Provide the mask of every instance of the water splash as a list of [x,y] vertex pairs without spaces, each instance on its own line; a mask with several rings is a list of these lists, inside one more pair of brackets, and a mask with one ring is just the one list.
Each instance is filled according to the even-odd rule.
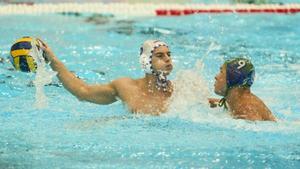
[[211,42],[205,54],[201,59],[201,62],[203,62],[203,61],[212,51],[216,51],[221,50],[222,46],[216,42],[212,40],[211,41]]
[[178,116],[182,118],[195,118],[200,116],[204,116],[206,117],[210,116],[209,111],[208,98],[210,95],[208,84],[207,80],[204,77],[204,68],[205,66],[204,61],[207,56],[213,51],[222,49],[220,45],[213,41],[212,41],[208,47],[206,52],[201,59],[198,60],[193,68],[189,70],[179,70],[174,81],[175,90],[170,101],[169,111],[171,116]]
[[227,119],[232,120],[228,113],[224,113],[222,109],[213,109],[209,107],[208,99],[211,94],[209,90],[208,83],[206,79],[204,79],[204,73],[203,69],[205,64],[201,61],[203,60],[198,60],[195,65],[193,69],[187,70],[182,70],[178,72],[174,81],[175,90],[170,101],[169,109],[165,116],[171,117],[175,117],[190,121],[197,123],[208,124],[217,124],[222,123],[222,121]]
[[[34,59],[37,65],[36,76],[34,81],[33,82],[36,88],[36,93],[35,95],[36,101],[34,106],[38,109],[42,109],[48,106],[48,103],[47,98],[44,91],[44,87],[46,84],[50,84],[52,82],[52,78],[58,73],[52,71],[48,71],[46,68],[46,64],[45,60],[43,56],[43,51],[40,49],[34,44],[32,44],[32,48],[33,48],[31,55]],[[39,41],[36,42],[40,43]]]
[[218,51],[222,49],[222,46],[213,40],[211,40],[211,42],[206,52],[200,60],[196,62],[196,65],[195,65],[199,71],[199,72],[203,73],[203,70],[205,66],[204,63],[204,61],[210,53],[214,51]]
[[193,69],[188,70],[184,70],[178,71],[178,72],[175,79],[174,80],[174,85],[175,89],[171,99],[170,100],[169,112],[171,112],[171,115],[181,116],[185,116],[188,114],[185,112],[190,112],[191,108],[194,107],[198,107],[199,105],[203,105],[208,106],[207,99],[209,95],[209,89],[207,85],[208,84],[204,78],[203,77],[202,72],[204,64],[200,61],[198,61]]

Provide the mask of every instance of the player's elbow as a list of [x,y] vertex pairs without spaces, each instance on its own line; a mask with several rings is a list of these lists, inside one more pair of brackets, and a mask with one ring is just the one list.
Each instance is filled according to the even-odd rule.
[[83,86],[79,88],[75,95],[78,100],[83,101],[87,101],[89,98],[89,91],[87,87],[85,86]]
[[264,118],[265,121],[270,121],[277,122],[276,117],[274,115],[270,114],[265,117]]

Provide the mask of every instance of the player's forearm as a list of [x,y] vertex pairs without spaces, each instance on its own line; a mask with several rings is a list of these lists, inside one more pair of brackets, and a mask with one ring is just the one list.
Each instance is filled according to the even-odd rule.
[[42,44],[40,47],[44,50],[45,54],[45,58],[47,62],[50,62],[50,65],[53,70],[57,72],[57,76],[58,78],[62,83],[65,88],[74,95],[80,100],[83,100],[95,103],[102,104],[109,104],[116,101],[117,92],[112,84],[102,85],[88,85],[83,81],[75,76],[73,73],[68,70],[65,66],[56,56],[48,45],[41,40],[39,38],[39,40]]
[[57,76],[62,83],[65,88],[80,100],[84,100],[90,102],[100,104],[108,104],[112,103],[116,101],[116,91],[109,85],[88,85],[78,78],[71,72],[67,69],[63,63],[55,57],[56,58],[53,58],[50,64],[51,68],[58,73]]
[[73,73],[68,70],[62,62],[55,57],[55,58],[52,59],[50,65],[53,70],[57,72],[57,76],[62,83],[64,87],[74,95],[77,97],[81,97],[82,93],[82,89],[86,84],[80,79],[76,77]]
[[85,97],[87,92],[87,85],[80,79],[76,77],[73,73],[68,70],[65,66],[56,56],[49,46],[45,43],[42,40],[38,39],[42,44],[40,47],[42,48],[45,53],[45,58],[47,62],[50,62],[50,65],[53,70],[57,72],[57,76],[62,83],[65,88],[74,95],[78,98],[81,99]]

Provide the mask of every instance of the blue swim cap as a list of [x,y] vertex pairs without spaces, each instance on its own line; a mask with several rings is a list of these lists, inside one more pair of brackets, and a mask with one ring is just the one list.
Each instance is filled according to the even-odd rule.
[[236,59],[229,60],[225,62],[226,70],[226,80],[228,89],[232,88],[233,87],[250,87],[253,83],[254,82],[255,70],[253,65],[250,60],[243,58],[234,58]]

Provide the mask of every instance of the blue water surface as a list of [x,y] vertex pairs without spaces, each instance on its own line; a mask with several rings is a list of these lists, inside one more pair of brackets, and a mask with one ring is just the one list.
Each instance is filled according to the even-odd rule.
[[[300,32],[299,15],[274,15],[268,14],[246,15],[241,14],[199,15],[180,17],[133,18],[121,19],[109,15],[89,17],[90,14],[77,17],[70,15],[50,14],[37,16],[31,15],[22,15],[0,16],[0,57],[5,59],[0,65],[0,168],[36,169],[71,168],[229,168],[283,168],[288,169],[300,167],[300,92],[299,88],[300,76]],[[181,92],[184,96],[177,94],[174,103],[166,114],[159,116],[135,115],[128,112],[120,101],[106,106],[102,106],[79,101],[62,87],[57,79],[53,79],[54,84],[44,88],[48,103],[47,107],[38,110],[35,106],[35,89],[30,82],[35,78],[35,74],[11,71],[12,66],[6,59],[13,41],[25,35],[39,37],[45,40],[67,67],[88,83],[107,83],[116,78],[127,76],[134,78],[144,77],[138,61],[139,47],[145,39],[161,39],[169,44],[175,65],[174,70],[170,78],[182,86],[187,86]],[[214,76],[225,59],[241,55],[249,57],[256,68],[256,77],[252,91],[264,101],[278,119],[278,123],[266,122],[250,122],[242,120],[234,120],[223,110],[209,109],[205,96],[216,97],[213,93]]]

